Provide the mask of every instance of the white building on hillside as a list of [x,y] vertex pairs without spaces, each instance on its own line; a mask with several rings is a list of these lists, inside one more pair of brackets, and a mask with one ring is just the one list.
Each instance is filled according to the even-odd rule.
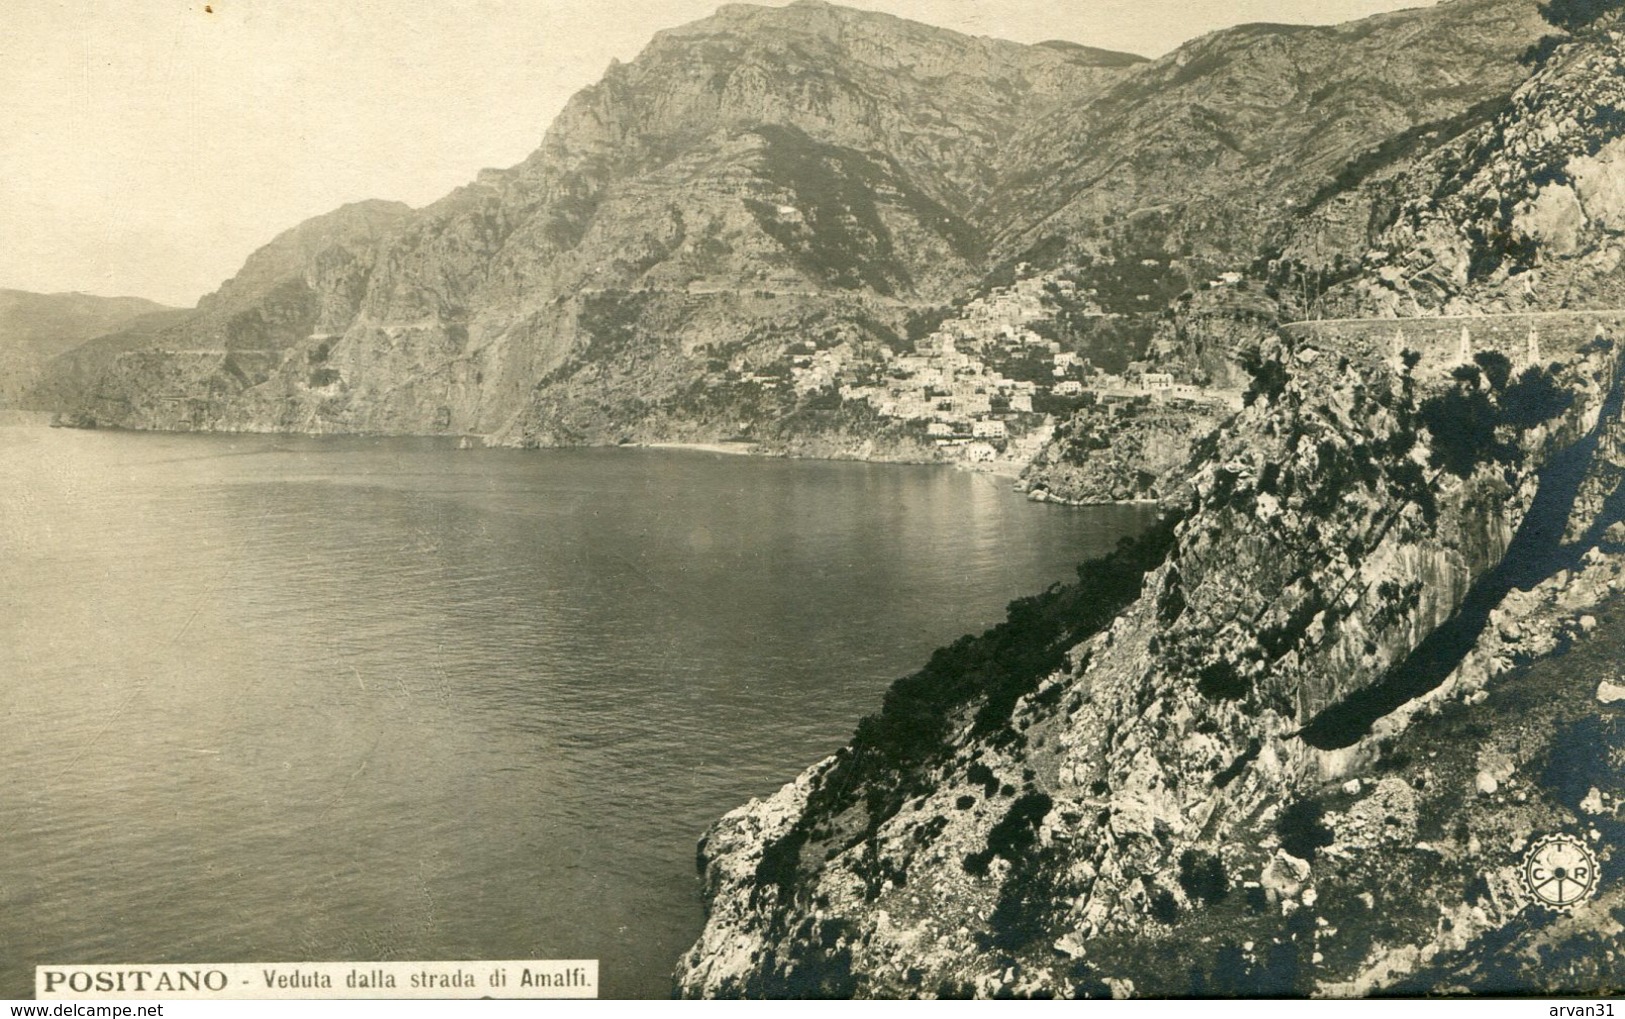
[[972,436],[977,439],[1006,438],[1008,434],[1005,422],[1001,420],[977,420],[972,427]]

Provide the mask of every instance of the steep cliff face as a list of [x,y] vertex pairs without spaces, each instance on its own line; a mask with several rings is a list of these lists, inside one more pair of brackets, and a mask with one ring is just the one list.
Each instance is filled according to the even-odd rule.
[[[331,341],[355,317],[380,250],[412,212],[402,203],[360,202],[309,221],[282,234],[250,257],[238,274],[202,300],[193,312],[154,315],[71,348],[46,364],[30,390],[31,403],[72,412],[84,420],[146,428],[226,428],[242,394],[267,380],[289,351]],[[203,365],[226,365],[227,371],[204,371]]]
[[1131,55],[1066,45],[1028,46],[987,38],[973,38],[888,16],[807,0],[780,9],[728,4],[710,18],[659,34],[634,63],[616,67],[572,102],[528,166],[534,169],[616,161],[632,172],[663,163],[719,131],[736,132],[769,123],[793,127],[828,144],[856,150],[885,152],[940,203],[961,214],[988,194],[1000,146],[1023,124],[1048,113],[1057,104],[1090,96],[1142,60]]
[[[1489,353],[1475,365],[1404,368],[1358,340],[1279,341],[1260,353],[1252,402],[1210,450],[1188,496],[1165,523],[1109,559],[1084,565],[1077,583],[1016,604],[1004,627],[939,652],[922,673],[899,682],[849,746],[772,797],[730,814],[700,844],[709,924],[677,975],[685,994],[813,994],[1344,993],[1378,988],[1522,923],[1555,938],[1553,919],[1525,912],[1513,878],[1521,820],[1568,829],[1585,816],[1539,780],[1519,787],[1519,801],[1481,802],[1473,749],[1448,754],[1405,727],[1419,713],[1430,727],[1460,728],[1487,695],[1518,699],[1518,651],[1501,634],[1560,629],[1620,575],[1616,559],[1584,557],[1614,520],[1614,492],[1622,377],[1617,346],[1576,327],[1552,363],[1518,370]],[[1504,782],[1554,747],[1532,739],[1498,767]],[[1590,566],[1585,597],[1552,575]],[[1588,988],[1554,969],[1538,987]],[[1449,944],[1436,944],[1440,911],[1451,920]],[[1598,846],[1610,860],[1612,828]]]
[[410,207],[398,202],[368,201],[348,205],[286,231],[251,256],[237,274],[199,302],[196,317],[183,329],[164,338],[178,349],[282,350],[306,340],[312,334],[332,336],[342,331],[355,316],[368,289],[378,257],[413,215]]

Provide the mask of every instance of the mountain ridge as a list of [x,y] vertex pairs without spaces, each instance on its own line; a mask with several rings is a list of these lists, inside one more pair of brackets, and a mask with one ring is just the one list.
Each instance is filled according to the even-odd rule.
[[[731,4],[709,18],[658,33],[641,53],[571,99],[526,161],[481,176],[421,210],[386,217],[326,266],[269,260],[277,271],[230,282],[206,306],[244,297],[243,305],[165,337],[174,349],[232,346],[282,352],[244,372],[215,376],[181,418],[143,393],[173,380],[142,377],[160,362],[101,362],[102,383],[73,409],[119,426],[474,434],[516,445],[739,437],[775,444],[833,430],[838,446],[873,437],[883,447],[931,450],[923,435],[874,429],[857,410],[821,417],[801,395],[746,382],[780,372],[793,335],[836,346],[867,363],[911,343],[910,322],[1025,258],[1044,269],[1078,254],[1174,258],[1187,246],[1199,261],[1180,270],[1190,286],[1220,258],[1246,262],[1278,217],[1254,215],[1261,187],[1227,170],[1225,130],[1197,93],[1253,88],[1266,101],[1270,88],[1202,62],[1218,46],[1289,63],[1301,42],[1336,30],[1217,32],[1154,62],[1106,51],[970,37],[884,15],[813,3],[773,9]],[[1485,22],[1426,60],[1465,91],[1412,103],[1386,99],[1383,114],[1336,121],[1362,144],[1510,87],[1507,72],[1484,70],[1535,37],[1533,5],[1512,0],[1469,0],[1371,23],[1367,34],[1461,19],[1438,11],[1465,10]],[[1140,151],[1143,168],[1090,190],[1091,148]],[[1143,206],[1141,191],[1190,189],[1188,176],[1221,194],[1203,207]],[[1139,111],[1120,138],[1088,127],[1117,108]],[[1295,189],[1318,187],[1349,144],[1338,142]],[[1419,72],[1391,59],[1364,74],[1410,82]],[[1259,162],[1260,173],[1287,166],[1285,157]]]
[[37,382],[39,374],[50,360],[103,333],[111,331],[143,316],[171,311],[162,304],[137,297],[109,297],[76,291],[42,294],[13,289],[0,289],[0,407],[14,406]]

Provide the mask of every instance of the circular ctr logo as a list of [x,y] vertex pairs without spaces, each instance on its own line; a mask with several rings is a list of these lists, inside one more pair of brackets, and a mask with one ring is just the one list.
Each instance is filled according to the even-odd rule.
[[1535,901],[1554,909],[1568,909],[1595,893],[1598,883],[1598,865],[1594,852],[1580,839],[1572,835],[1547,835],[1534,843],[1526,855],[1521,872],[1526,889]]

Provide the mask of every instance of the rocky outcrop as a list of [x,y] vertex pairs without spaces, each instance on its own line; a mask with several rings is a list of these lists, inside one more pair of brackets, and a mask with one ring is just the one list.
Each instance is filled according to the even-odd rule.
[[[1618,985],[1621,972],[1599,958],[1576,970],[1533,964],[1536,951],[1575,958],[1612,935],[1616,889],[1568,919],[1527,907],[1512,873],[1534,833],[1589,829],[1602,859],[1614,861],[1622,829],[1600,824],[1614,780],[1573,797],[1561,741],[1576,725],[1615,732],[1592,698],[1550,694],[1566,681],[1532,660],[1554,648],[1534,633],[1575,640],[1602,627],[1594,604],[1619,583],[1620,563],[1606,537],[1619,512],[1621,365],[1617,335],[1602,344],[1576,329],[1545,366],[1506,374],[1492,355],[1475,366],[1411,371],[1362,340],[1277,341],[1259,352],[1249,404],[1221,435],[1164,524],[1109,558],[1083,566],[1079,582],[1015,604],[1004,626],[939,652],[920,674],[899,682],[847,747],[771,799],[728,815],[700,844],[710,911],[707,928],[676,974],[684,994],[1033,995],[1346,994],[1453,987],[1470,969],[1485,980],[1511,979],[1483,960],[1516,957],[1524,988],[1583,991]],[[1610,734],[1604,754],[1625,752]]]
[[1213,435],[1218,426],[1231,417],[1231,410],[1220,404],[1157,405],[1145,396],[1137,402],[1119,405],[1099,405],[1075,412],[1021,474],[1020,488],[1035,500],[1082,505],[1128,502],[1159,502],[1177,493],[1188,481],[1188,469],[1201,441]]
[[1328,314],[1428,315],[1442,312],[1515,311],[1625,305],[1620,181],[1625,172],[1625,28],[1611,14],[1572,40],[1556,37],[1536,61],[1533,74],[1504,101],[1483,105],[1472,116],[1435,128],[1446,141],[1411,158],[1396,158],[1357,187],[1346,189],[1304,218],[1285,250],[1288,260],[1309,262],[1348,281],[1334,286],[1322,306]]

